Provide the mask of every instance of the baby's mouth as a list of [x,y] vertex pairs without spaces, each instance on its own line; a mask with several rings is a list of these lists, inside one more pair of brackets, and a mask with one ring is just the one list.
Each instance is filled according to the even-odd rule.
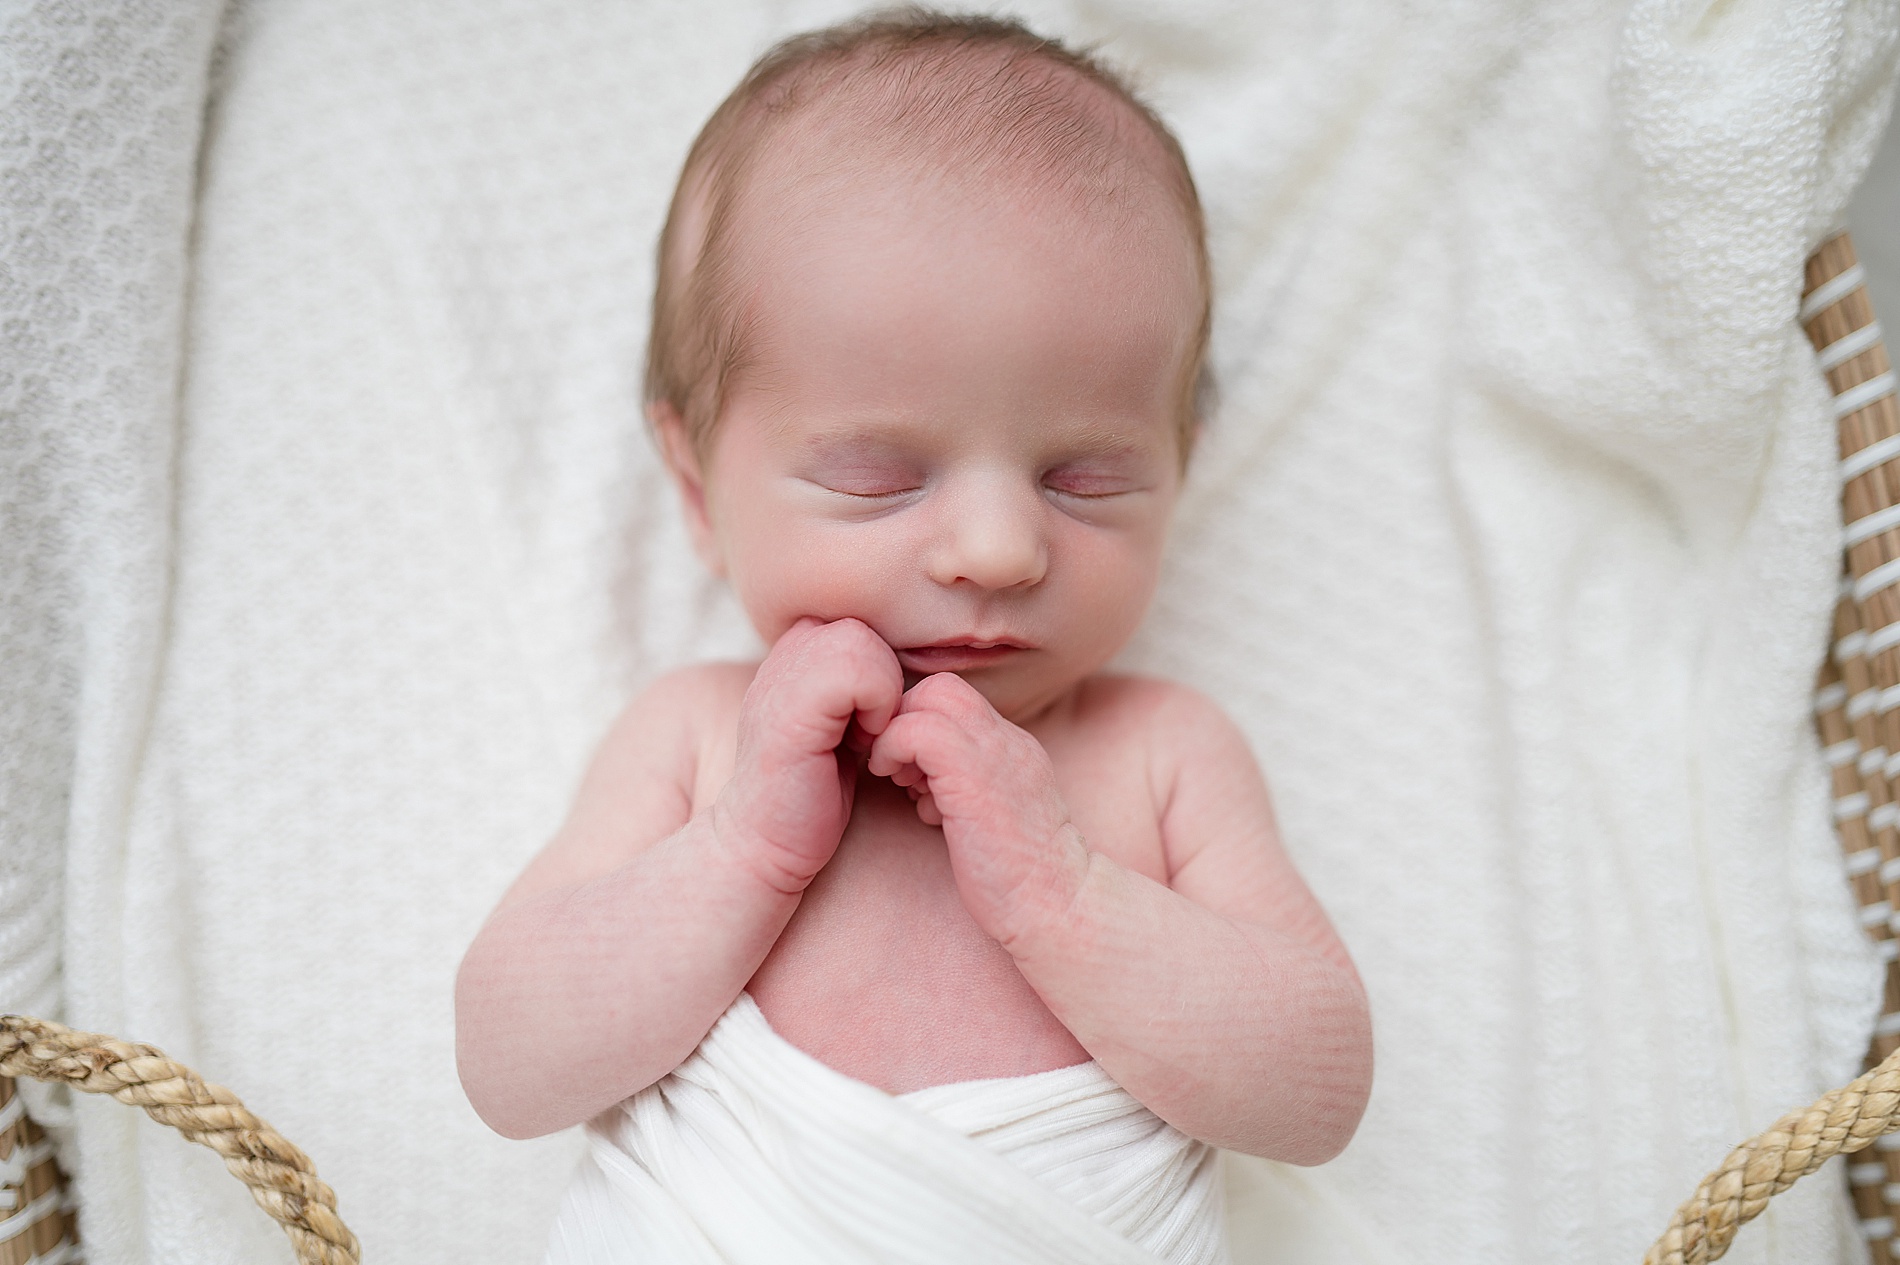
[[899,663],[907,672],[922,676],[943,672],[962,672],[995,666],[1023,653],[1028,647],[1010,640],[993,641],[963,640],[895,650]]

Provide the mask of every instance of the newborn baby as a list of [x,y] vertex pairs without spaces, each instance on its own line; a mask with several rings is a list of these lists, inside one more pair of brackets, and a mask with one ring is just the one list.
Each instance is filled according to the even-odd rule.
[[1009,23],[910,11],[789,40],[758,63],[708,123],[688,157],[662,241],[649,365],[649,411],[702,558],[731,584],[770,651],[762,663],[694,666],[660,679],[606,736],[562,830],[508,891],[468,952],[456,987],[459,1067],[471,1103],[498,1132],[524,1139],[590,1120],[590,1152],[562,1210],[551,1261],[1215,1261],[1223,1258],[1214,1146],[1310,1165],[1341,1150],[1368,1095],[1371,1058],[1367,1004],[1346,953],[1277,841],[1266,789],[1242,737],[1211,701],[1172,683],[1102,672],[1144,615],[1193,436],[1211,306],[1201,212],[1180,148],[1159,120],[1098,64]]

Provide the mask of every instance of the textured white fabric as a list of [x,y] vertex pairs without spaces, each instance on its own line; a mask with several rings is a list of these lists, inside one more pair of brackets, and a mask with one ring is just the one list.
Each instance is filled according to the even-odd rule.
[[[1274,782],[1289,846],[1339,923],[1373,995],[1380,1059],[1370,1115],[1351,1149],[1278,1202],[1235,1165],[1236,1259],[1262,1262],[1297,1240],[1309,1265],[1397,1248],[1413,1263],[1632,1260],[1701,1172],[1735,1140],[1852,1072],[1871,1022],[1874,974],[1843,889],[1806,705],[1839,563],[1832,418],[1795,320],[1803,256],[1836,219],[1889,108],[1896,20],[1893,0],[1182,1],[1037,0],[1029,16],[1144,68],[1206,191],[1221,289],[1215,352],[1225,400],[1198,456],[1162,595],[1128,660],[1208,688],[1245,726]],[[842,4],[757,0],[273,0],[236,22],[203,139],[180,413],[173,413],[189,180],[215,6],[173,2],[101,10],[53,2],[4,9],[4,531],[0,980],[41,1009],[53,978],[40,902],[62,900],[64,1017],[165,1044],[244,1096],[314,1156],[373,1260],[502,1263],[539,1251],[579,1138],[512,1145],[484,1132],[455,1085],[449,999],[454,962],[488,906],[557,820],[590,743],[636,683],[686,658],[746,651],[751,634],[690,554],[636,414],[651,242],[689,135],[768,38],[842,13]],[[99,1265],[288,1260],[286,1247],[215,1161],[109,1103],[86,1102],[79,1118],[88,1256]],[[1782,1197],[1730,1254],[1736,1262],[1849,1260],[1836,1184],[1822,1177]],[[1359,1232],[1298,1240],[1279,1218],[1300,1207],[1350,1211]]]
[[1226,1261],[1215,1151],[1157,1120],[1092,1062],[1021,1078],[956,1083],[893,1097],[824,1066],[774,1034],[751,997],[742,993],[685,1065],[587,1126],[588,1149],[560,1207],[547,1265],[833,1265],[958,1265],[978,1261],[1009,1265],[1216,1265]]
[[[121,952],[110,911],[119,897],[129,779],[142,749],[157,673],[170,553],[171,479],[193,175],[219,7],[207,4],[80,5],[41,0],[0,6],[0,1012],[59,1013],[61,964],[102,981],[117,974]],[[86,908],[104,916],[61,946],[65,890],[85,893]],[[43,1121],[66,1118],[36,1083],[23,1091]]]

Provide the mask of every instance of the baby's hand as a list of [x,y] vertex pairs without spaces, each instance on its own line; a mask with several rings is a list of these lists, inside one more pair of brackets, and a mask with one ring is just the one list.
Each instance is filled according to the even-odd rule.
[[951,673],[927,677],[903,695],[897,714],[872,744],[867,767],[873,775],[887,777],[910,790],[922,821],[942,827],[962,901],[980,927],[1007,947],[1018,932],[1037,917],[1062,909],[1087,862],[1087,849],[1056,786],[1052,763],[1039,741],[998,714],[974,687]]
[[840,750],[854,719],[862,735],[852,734],[854,744],[866,745],[885,729],[903,697],[902,669],[890,647],[865,624],[850,618],[826,624],[810,618],[801,620],[779,638],[749,686],[740,711],[735,773],[714,806],[720,835],[747,849],[765,880],[786,892],[802,891],[834,853],[852,811],[856,757]]

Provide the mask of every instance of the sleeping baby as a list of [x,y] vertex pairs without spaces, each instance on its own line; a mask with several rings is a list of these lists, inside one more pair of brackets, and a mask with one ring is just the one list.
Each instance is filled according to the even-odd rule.
[[761,663],[700,665],[664,676],[632,704],[603,741],[563,827],[503,897],[464,958],[455,995],[461,1080],[484,1121],[517,1139],[587,1122],[588,1152],[559,1212],[548,1260],[596,1265],[643,1262],[1212,1262],[1225,1259],[1216,1147],[1312,1165],[1345,1146],[1368,1095],[1372,1053],[1366,1001],[1348,956],[1277,841],[1267,792],[1244,739],[1213,703],[1179,685],[1103,671],[1144,616],[1195,431],[1211,301],[1201,211],[1180,147],[1161,122],[1100,64],[1007,22],[910,10],[795,38],[768,53],[713,115],[689,154],[662,239],[649,359],[649,414],[704,562],[729,582],[770,651]]

